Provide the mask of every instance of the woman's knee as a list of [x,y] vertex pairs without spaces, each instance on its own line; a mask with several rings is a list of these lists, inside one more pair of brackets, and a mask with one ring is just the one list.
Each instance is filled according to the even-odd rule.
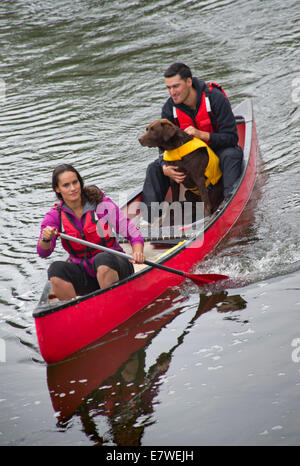
[[76,292],[74,287],[72,283],[64,280],[59,277],[53,276],[50,279],[52,294],[60,300],[68,300],[72,299],[76,297]]
[[106,265],[101,265],[97,267],[97,278],[100,288],[103,288],[108,286],[118,281],[119,280],[119,276],[117,271],[113,269]]
[[51,263],[48,269],[48,277],[49,279],[52,277],[57,277],[61,276],[63,271],[64,271],[66,262],[62,261],[56,261],[52,263]]
[[57,276],[54,275],[49,278],[51,279],[49,279],[52,286],[60,286],[65,283],[70,283]]

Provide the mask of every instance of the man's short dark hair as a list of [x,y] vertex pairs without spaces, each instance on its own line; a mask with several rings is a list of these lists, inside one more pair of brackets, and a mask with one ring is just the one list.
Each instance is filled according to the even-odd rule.
[[183,63],[178,62],[180,63],[174,63],[168,67],[169,68],[165,71],[164,76],[165,78],[169,78],[174,76],[178,74],[181,78],[182,79],[186,80],[188,78],[192,78],[192,73],[189,67]]

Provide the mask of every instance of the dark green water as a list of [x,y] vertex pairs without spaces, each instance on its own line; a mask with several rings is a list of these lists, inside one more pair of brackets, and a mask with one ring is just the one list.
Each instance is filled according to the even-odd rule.
[[[0,204],[0,445],[298,445],[300,433],[299,411],[300,369],[297,350],[300,336],[300,199],[299,124],[300,116],[299,3],[291,0],[285,2],[250,0],[225,1],[153,0],[120,2],[110,1],[37,1],[2,1],[0,8]],[[234,231],[201,266],[202,271],[230,274],[230,289],[201,293],[192,285],[186,284],[173,295],[164,296],[126,326],[127,344],[135,350],[128,355],[118,340],[111,348],[107,342],[66,366],[48,369],[39,354],[32,313],[43,287],[49,262],[37,257],[35,249],[41,219],[54,200],[50,185],[51,170],[62,161],[74,164],[88,182],[97,184],[118,203],[142,183],[147,164],[156,157],[156,152],[140,146],[137,139],[149,122],[160,115],[161,106],[167,97],[163,76],[165,68],[174,61],[183,61],[190,65],[195,76],[222,84],[234,105],[249,96],[253,101],[262,159],[258,184],[251,202]],[[54,257],[62,257],[64,253],[58,250]]]

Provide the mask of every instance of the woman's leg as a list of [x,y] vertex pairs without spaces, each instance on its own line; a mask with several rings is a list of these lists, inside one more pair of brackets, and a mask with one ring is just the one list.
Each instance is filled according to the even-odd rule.
[[132,263],[126,258],[114,255],[110,253],[103,252],[96,255],[94,259],[94,268],[96,272],[98,281],[100,288],[104,288],[109,286],[116,282],[125,278],[135,272]]
[[53,293],[59,300],[68,300],[72,299],[76,297],[76,293],[73,284],[55,276],[50,278],[50,281]]
[[48,278],[51,284],[53,293],[59,300],[69,300],[74,298],[79,295],[84,295],[98,289],[99,287],[97,279],[88,275],[83,266],[71,262],[57,261],[51,264],[48,270]]
[[102,265],[97,268],[97,278],[100,288],[104,288],[108,287],[119,280],[119,276],[117,272],[111,268],[105,265]]

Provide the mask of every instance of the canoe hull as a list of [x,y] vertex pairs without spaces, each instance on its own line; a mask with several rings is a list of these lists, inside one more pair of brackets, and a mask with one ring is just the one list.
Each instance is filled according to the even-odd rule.
[[[181,284],[185,278],[173,274],[148,267],[140,272],[116,284],[105,290],[101,290],[86,296],[64,303],[60,303],[56,306],[39,305],[34,314],[38,341],[42,357],[48,363],[60,361],[111,331],[129,318],[160,295],[167,289]],[[255,183],[257,172],[257,156],[258,148],[256,131],[252,113],[252,105],[250,101],[245,101],[235,111],[244,117],[244,123],[239,129],[239,141],[244,150],[246,164],[242,178],[235,194],[230,201],[215,217],[205,229],[204,236],[201,231],[193,239],[175,247],[165,260],[159,261],[170,267],[188,272],[200,261],[212,251],[230,230],[240,216],[251,195]]]

